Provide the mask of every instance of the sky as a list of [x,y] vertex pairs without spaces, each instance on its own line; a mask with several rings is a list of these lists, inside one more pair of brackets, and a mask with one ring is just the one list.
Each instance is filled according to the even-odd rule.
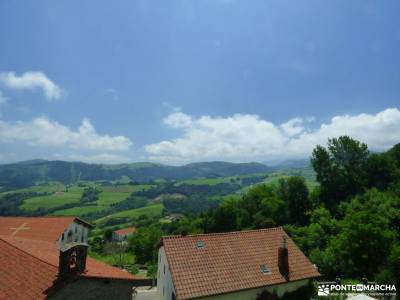
[[218,160],[237,162],[281,160],[307,158],[317,144],[325,145],[328,139],[346,134],[366,143],[372,151],[384,151],[400,141],[400,4],[397,0],[374,1],[370,0],[302,1],[272,0],[163,0],[89,1],[0,0],[0,164],[38,158],[99,163],[118,163],[149,161],[178,165],[192,162]]

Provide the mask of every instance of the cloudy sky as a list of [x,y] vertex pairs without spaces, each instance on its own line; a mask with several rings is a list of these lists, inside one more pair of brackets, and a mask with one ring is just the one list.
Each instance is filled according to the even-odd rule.
[[347,134],[367,143],[372,150],[385,150],[400,141],[400,34],[400,1],[342,0],[331,1],[241,0],[209,0],[43,1],[39,0],[13,1],[0,0],[0,164],[36,158],[108,163],[148,161],[179,164],[195,161],[222,160],[237,162],[300,158],[307,158],[316,144],[326,144],[327,138]]

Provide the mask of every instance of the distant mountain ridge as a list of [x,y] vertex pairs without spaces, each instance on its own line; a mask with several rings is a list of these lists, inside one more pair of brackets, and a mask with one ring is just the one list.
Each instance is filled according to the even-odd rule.
[[260,173],[266,173],[272,171],[273,169],[261,163],[233,163],[217,161],[211,162],[192,163],[181,166],[171,166],[145,162],[137,163],[114,165],[91,164],[80,162],[54,161],[38,160],[31,160],[12,164],[0,165],[0,186],[3,189],[11,189],[27,187],[39,182],[50,181],[58,181],[66,184],[75,182],[79,180],[86,180],[90,181],[101,180],[117,180],[124,176],[129,177],[132,181],[139,182],[147,182],[158,179],[173,180],[181,180],[195,178],[208,177],[233,176]]

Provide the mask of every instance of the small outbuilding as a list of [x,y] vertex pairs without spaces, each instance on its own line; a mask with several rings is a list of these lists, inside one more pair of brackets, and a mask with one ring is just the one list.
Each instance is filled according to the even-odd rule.
[[127,240],[129,236],[136,232],[136,228],[134,227],[129,227],[127,228],[121,229],[113,231],[112,234],[112,241],[116,242],[120,242],[125,241]]

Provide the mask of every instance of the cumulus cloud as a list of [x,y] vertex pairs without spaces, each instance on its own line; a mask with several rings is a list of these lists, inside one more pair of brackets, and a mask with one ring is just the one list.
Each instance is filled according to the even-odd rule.
[[62,89],[58,86],[51,80],[42,72],[26,72],[19,76],[16,75],[15,72],[0,72],[0,82],[6,87],[11,89],[30,90],[41,88],[44,93],[48,101],[52,101],[56,100],[60,98],[62,94]]
[[263,119],[256,115],[238,114],[228,117],[219,117],[203,116],[195,118],[182,112],[174,112],[163,121],[168,127],[180,129],[182,133],[180,137],[144,146],[151,160],[173,163],[182,163],[190,161],[218,160],[241,161],[251,161],[275,158],[293,158],[308,157],[314,147],[318,144],[324,145],[328,138],[344,135],[348,135],[367,143],[372,150],[385,150],[396,143],[400,142],[400,110],[396,108],[390,108],[375,114],[342,115],[333,117],[330,121],[312,129],[306,125],[314,118],[294,118],[282,124],[278,125]]
[[186,127],[190,126],[192,122],[192,118],[190,116],[179,111],[176,111],[168,116],[164,121],[165,124],[173,128],[179,128]]
[[88,119],[84,119],[77,131],[72,130],[68,127],[44,117],[40,117],[28,122],[16,121],[18,122],[9,122],[0,120],[0,142],[17,142],[35,146],[44,146],[65,147],[73,149],[77,149],[99,151],[125,151],[129,149],[132,144],[128,138],[123,136],[117,136],[101,135],[97,133],[95,128]]

